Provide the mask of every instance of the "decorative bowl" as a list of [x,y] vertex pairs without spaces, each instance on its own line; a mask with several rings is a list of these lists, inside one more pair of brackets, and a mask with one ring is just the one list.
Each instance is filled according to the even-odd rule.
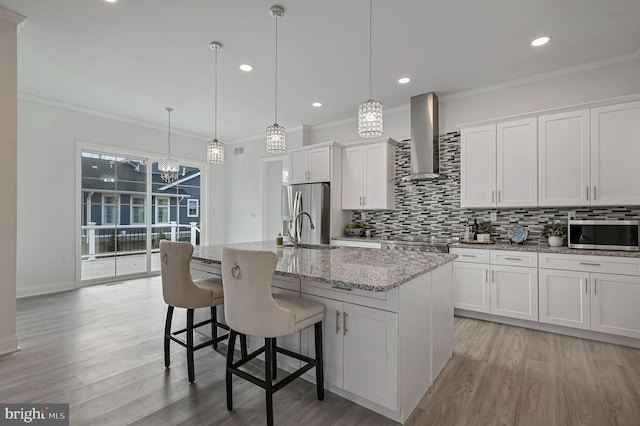
[[361,237],[365,235],[365,228],[356,228],[348,229],[350,228],[345,228],[345,236],[357,237]]

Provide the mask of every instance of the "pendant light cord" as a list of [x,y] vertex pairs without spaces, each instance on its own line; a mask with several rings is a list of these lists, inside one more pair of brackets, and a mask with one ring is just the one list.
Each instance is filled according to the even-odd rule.
[[369,34],[370,38],[369,55],[369,72],[370,76],[369,87],[369,99],[372,99],[372,0],[370,0],[369,21]]
[[275,75],[275,124],[277,124],[278,102],[278,17],[276,14],[275,19]]
[[170,143],[171,139],[170,140],[171,132],[171,108],[167,108],[168,114],[168,159],[171,159],[171,147]]
[[218,50],[216,47],[215,56],[215,63],[214,86],[214,140],[217,140],[217,118],[218,102],[217,98],[218,88]]

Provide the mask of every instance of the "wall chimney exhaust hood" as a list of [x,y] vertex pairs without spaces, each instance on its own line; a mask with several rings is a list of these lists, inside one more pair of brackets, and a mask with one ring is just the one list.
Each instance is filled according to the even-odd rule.
[[422,180],[440,178],[445,177],[439,174],[439,130],[438,99],[435,93],[428,93],[411,97],[410,111],[411,113],[411,139],[410,143],[411,153],[411,174],[400,179],[402,181]]

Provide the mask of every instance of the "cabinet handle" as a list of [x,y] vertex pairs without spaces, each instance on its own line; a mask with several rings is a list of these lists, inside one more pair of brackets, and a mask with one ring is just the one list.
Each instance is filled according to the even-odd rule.
[[491,281],[494,282],[495,282],[494,271],[493,269],[491,272]]
[[343,318],[343,334],[345,337],[348,331],[348,330],[346,326],[346,322],[348,314],[345,312],[344,311]]
[[336,311],[336,334],[339,334],[340,330],[340,313],[337,309]]
[[581,265],[592,266],[601,266],[601,264],[597,263],[581,262],[580,263]]
[[495,202],[495,191],[492,190],[491,201],[491,202]]
[[519,261],[523,260],[521,258],[509,257],[505,257],[505,260],[514,260]]
[[586,199],[588,202],[589,198],[589,186],[586,186]]
[[585,293],[588,294],[588,279],[586,279],[585,282]]
[[471,257],[475,258],[476,256],[477,255],[467,254],[462,254],[459,256],[466,257]]
[[363,206],[366,205],[366,197],[363,196]]
[[363,196],[359,197],[359,205],[362,206],[362,197]]
[[502,201],[501,200],[501,190],[498,190],[498,202]]
[[597,189],[596,185],[594,185],[593,190],[593,200],[595,201],[597,198]]
[[598,279],[594,278],[594,294],[597,294],[597,280]]
[[485,269],[485,282],[488,282],[488,269]]

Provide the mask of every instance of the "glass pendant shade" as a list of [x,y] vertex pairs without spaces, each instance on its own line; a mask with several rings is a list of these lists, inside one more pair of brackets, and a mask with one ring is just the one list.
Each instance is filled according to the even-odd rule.
[[380,137],[383,133],[383,106],[381,102],[376,101],[369,99],[358,106],[358,133],[360,137],[369,138]]
[[216,139],[213,140],[209,142],[207,146],[207,162],[214,164],[224,164],[224,144]]
[[180,167],[179,162],[173,159],[167,158],[158,161],[158,168],[161,173],[161,177],[165,182],[170,183],[175,182],[178,178],[178,174]]
[[286,129],[276,123],[266,129],[267,136],[266,141],[266,151],[270,153],[282,153],[286,152]]

